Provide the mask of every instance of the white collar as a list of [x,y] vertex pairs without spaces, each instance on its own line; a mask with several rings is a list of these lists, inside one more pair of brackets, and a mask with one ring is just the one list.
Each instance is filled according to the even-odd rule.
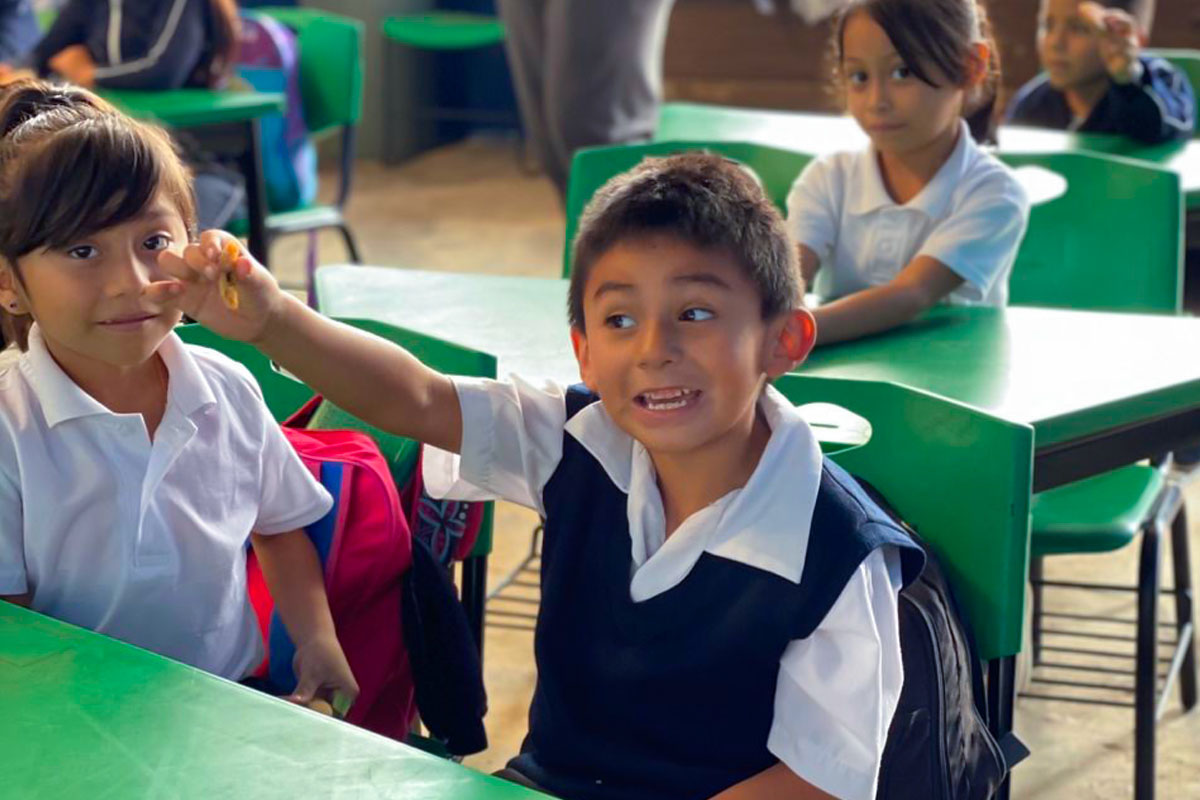
[[[749,565],[798,583],[804,568],[809,530],[820,482],[822,455],[817,440],[799,411],[775,388],[768,385],[758,403],[772,432],[758,464],[745,486],[726,495],[687,520],[663,547],[678,551],[681,546],[693,551],[681,566],[686,568],[677,579],[682,580],[702,551]],[[565,430],[596,458],[617,488],[629,496],[628,512],[635,564],[645,560],[643,525],[663,526],[661,501],[651,460],[644,447],[617,426],[599,401],[582,410],[566,422]],[[700,539],[689,546],[675,540],[690,533],[689,523],[706,513],[719,515],[715,522],[701,526]]]
[[945,213],[954,190],[958,185],[978,150],[965,120],[961,120],[958,140],[953,151],[928,184],[911,200],[902,206],[897,205],[888,192],[884,183],[878,159],[878,152],[873,144],[863,151],[859,152],[853,178],[848,188],[847,207],[851,214],[864,215],[885,207],[899,207],[921,211],[931,219],[940,219]]
[[[27,351],[20,358],[19,367],[32,385],[44,412],[47,426],[51,428],[62,422],[87,416],[104,415],[112,416],[113,412],[83,390],[67,375],[50,354],[38,327],[35,323],[29,330]],[[176,409],[186,416],[206,406],[216,404],[216,398],[192,355],[177,334],[171,332],[159,347],[158,354],[162,357],[169,374],[168,406]]]

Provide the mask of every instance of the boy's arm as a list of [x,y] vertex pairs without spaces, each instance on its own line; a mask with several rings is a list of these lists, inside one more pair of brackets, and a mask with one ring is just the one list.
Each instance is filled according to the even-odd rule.
[[714,796],[713,800],[827,800],[834,797],[802,779],[781,762]]
[[252,534],[252,543],[269,590],[279,614],[296,647],[294,666],[298,683],[290,699],[302,703],[310,702],[322,689],[341,695],[351,703],[358,694],[358,687],[337,638],[325,591],[322,568],[314,546],[303,531],[296,530],[272,535]]
[[[237,240],[219,231],[206,231],[197,243],[187,245],[181,252],[164,251],[159,257],[160,268],[175,279],[153,283],[144,290],[149,302],[176,307],[222,336],[250,342],[317,392],[360,419],[382,429],[455,453],[461,450],[462,415],[453,383],[447,376],[428,368],[405,350],[382,339],[323,317],[280,289],[271,273],[240,251],[233,265],[222,266],[221,250]],[[222,299],[216,278],[225,269],[236,275],[237,308],[232,308]]]
[[853,339],[888,330],[909,321],[935,305],[964,283],[964,279],[944,264],[929,256],[922,255],[917,257],[888,283],[859,291],[813,309],[817,325],[817,345],[823,345]]

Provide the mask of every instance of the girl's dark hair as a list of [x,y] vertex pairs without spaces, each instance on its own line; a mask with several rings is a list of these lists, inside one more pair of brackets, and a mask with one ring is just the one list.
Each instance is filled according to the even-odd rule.
[[[166,133],[158,128],[131,119],[86,89],[25,79],[0,90],[0,260],[22,282],[18,259],[41,248],[64,248],[98,232],[135,218],[162,191],[175,205],[191,237],[196,235],[195,203],[189,174]],[[5,340],[25,350],[30,317],[0,311],[0,320]]]
[[213,46],[209,55],[199,68],[199,74],[204,83],[213,88],[218,88],[226,84],[233,74],[240,41],[240,25],[237,7],[235,0],[208,0],[210,8],[211,35]]
[[615,176],[598,190],[581,215],[578,233],[574,241],[568,304],[569,321],[573,328],[584,331],[584,293],[590,271],[598,259],[618,244],[656,236],[669,236],[699,248],[725,251],[757,287],[764,320],[801,305],[804,285],[798,267],[798,255],[777,209],[765,195],[760,184],[742,166],[726,158],[703,152],[691,152],[662,158],[647,158],[630,170]]
[[970,47],[979,42],[987,43],[990,52],[987,76],[981,85],[968,94],[963,112],[973,137],[978,142],[995,143],[995,116],[1001,76],[1000,57],[985,6],[976,0],[853,0],[835,19],[833,44],[837,82],[842,85],[844,31],[848,19],[856,13],[865,12],[883,29],[906,65],[918,79],[931,86],[939,86],[930,76],[926,66],[933,65],[955,85],[963,85],[968,79]]

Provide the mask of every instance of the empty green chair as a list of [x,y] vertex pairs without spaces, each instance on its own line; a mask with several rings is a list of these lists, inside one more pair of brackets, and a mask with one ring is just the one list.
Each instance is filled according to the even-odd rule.
[[612,177],[635,166],[648,156],[664,156],[687,151],[708,151],[728,157],[749,167],[759,178],[767,195],[782,212],[786,212],[787,196],[793,183],[812,157],[804,153],[753,143],[730,141],[663,141],[654,143],[586,148],[577,151],[573,158],[566,201],[566,242],[563,261],[563,277],[569,276],[571,251],[581,213],[596,191]]
[[293,7],[257,8],[294,31],[298,38],[300,91],[304,108],[305,128],[313,140],[339,133],[341,157],[337,191],[332,203],[311,205],[271,213],[266,220],[268,242],[287,234],[309,233],[306,281],[310,296],[317,255],[316,233],[323,229],[334,229],[340,232],[352,262],[361,263],[360,250],[345,217],[345,207],[351,191],[356,151],[357,127],[362,115],[363,95],[363,24],[357,20],[323,11]]
[[[1052,555],[1109,552],[1120,549],[1141,537],[1141,560],[1136,591],[1138,599],[1135,640],[1135,797],[1144,800],[1154,797],[1154,726],[1177,675],[1185,710],[1196,705],[1196,682],[1186,518],[1179,488],[1168,480],[1165,465],[1136,464],[1037,494],[1032,501],[1031,557],[1033,665],[1079,672],[1081,668],[1045,658],[1047,653],[1070,652],[1074,648],[1045,643],[1046,634],[1086,639],[1075,613],[1046,611],[1043,595],[1045,586],[1076,589],[1101,588],[1090,583],[1044,580],[1043,559]],[[1074,153],[1003,155],[1009,166],[1037,166],[1063,175],[1069,187],[1063,196],[1033,209],[1028,233],[1016,260],[1010,284],[1010,302],[1091,310],[1178,313],[1181,307],[1183,204],[1178,175],[1146,164],[1112,157]],[[1169,531],[1173,552],[1176,610],[1174,658],[1160,687],[1157,651],[1160,543]],[[1030,696],[1061,699],[1061,685],[1095,688],[1095,683],[1037,677]],[[1073,629],[1046,628],[1046,619],[1063,620]]]
[[1177,313],[1182,303],[1183,206],[1179,175],[1147,163],[1098,154],[1065,152],[1048,154],[1004,153],[999,157],[1010,167],[1044,169],[1066,180],[1066,191],[1058,197],[1032,206],[1029,225],[1010,276],[1010,304],[1052,306],[1088,310]]
[[[1032,484],[1033,430],[925,392],[892,383],[804,375],[803,371],[781,377],[775,384],[787,398],[798,405],[814,402],[832,403],[869,421],[871,433],[867,443],[833,451],[829,456],[848,471],[874,485],[938,556],[974,633],[980,658],[988,663],[988,725],[999,739],[1011,731],[1015,656],[1021,649],[1028,548],[1028,506]],[[825,438],[819,421],[813,426],[818,438]]]

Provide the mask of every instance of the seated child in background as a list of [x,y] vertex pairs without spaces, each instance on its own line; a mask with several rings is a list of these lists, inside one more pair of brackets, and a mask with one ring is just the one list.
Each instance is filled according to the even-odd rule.
[[873,798],[882,751],[902,684],[896,593],[921,565],[913,544],[840,468],[824,459],[807,422],[768,382],[802,363],[814,341],[813,317],[801,306],[803,284],[783,221],[754,181],[735,164],[711,155],[691,154],[647,161],[603,187],[582,216],[569,292],[571,335],[584,385],[576,387],[448,377],[433,371],[395,345],[324,318],[279,289],[270,273],[245,258],[236,263],[239,308],[231,310],[218,297],[220,232],[207,233],[180,258],[164,253],[160,263],[179,280],[152,290],[157,297],[177,298],[185,312],[226,336],[248,340],[341,407],[376,426],[433,445],[424,462],[427,488],[461,498],[507,498],[545,515],[541,605],[535,640],[538,679],[527,738],[506,774],[565,798]]
[[1186,75],[1164,59],[1147,56],[1141,52],[1152,26],[1154,0],[1105,0],[1101,3],[1075,0],[1042,0],[1039,13],[1037,42],[1039,58],[1045,73],[1029,81],[1014,98],[1007,113],[1008,123],[1093,133],[1121,134],[1150,144],[1191,137],[1195,119],[1194,96]]
[[814,160],[797,179],[788,198],[788,223],[799,250],[803,277],[827,303],[815,309],[819,345],[889,330],[941,302],[1003,306],[1007,303],[1009,275],[1028,221],[1029,203],[1014,174],[975,143],[989,139],[999,72],[985,11],[972,0],[855,0],[840,14],[834,26],[837,78],[849,111],[871,140],[867,150],[836,153]]
[[214,88],[224,84],[232,74],[238,43],[238,15],[235,0],[102,0],[69,0],[33,53],[33,68],[41,75],[55,74],[80,86],[116,89],[164,90],[188,86]]
[[0,0],[0,66],[22,64],[29,53],[37,43],[41,35],[31,0]]
[[16,364],[0,372],[0,597],[59,619],[103,633],[233,680],[245,679],[263,659],[263,644],[247,594],[246,543],[251,540],[282,619],[297,646],[297,702],[336,691],[352,700],[358,689],[336,638],[316,550],[301,528],[323,517],[332,499],[303,465],[271,417],[254,380],[243,367],[213,351],[185,345],[172,331],[181,314],[146,294],[146,287],[163,277],[156,262],[163,251],[181,252],[196,224],[188,175],[164,132],[131,120],[85,90],[23,80],[0,92],[0,310],[7,338],[23,351]]

